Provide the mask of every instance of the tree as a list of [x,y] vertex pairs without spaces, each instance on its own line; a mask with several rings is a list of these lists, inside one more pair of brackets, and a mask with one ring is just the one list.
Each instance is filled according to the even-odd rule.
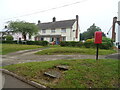
[[[94,25],[96,24],[91,25],[93,26],[89,26],[91,27],[86,30],[88,31],[83,32],[81,36],[82,41],[83,40],[90,39],[94,37],[94,32],[99,31],[100,31],[102,30],[98,27]],[[104,32],[103,35],[104,36],[105,36]]]
[[26,39],[26,35],[28,34],[30,38],[33,34],[34,35],[37,34],[39,29],[38,28],[35,24],[27,22],[21,21],[11,21],[8,26],[8,29],[12,31],[13,32],[18,33],[22,33],[22,35],[25,41]]

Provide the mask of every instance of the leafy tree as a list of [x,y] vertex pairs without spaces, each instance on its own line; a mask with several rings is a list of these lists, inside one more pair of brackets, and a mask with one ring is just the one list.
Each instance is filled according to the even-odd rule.
[[8,35],[4,37],[7,39],[5,40],[9,41],[13,41],[13,36],[12,35]]
[[[94,32],[99,31],[100,31],[102,30],[98,27],[94,25],[96,24],[91,25],[93,26],[89,26],[91,27],[86,30],[88,31],[83,32],[81,36],[82,41],[83,40],[90,39],[94,37]],[[104,36],[105,36],[104,32],[103,35]]]
[[17,33],[22,33],[22,35],[25,41],[26,39],[26,35],[28,34],[30,38],[33,34],[34,35],[37,34],[39,29],[38,28],[35,24],[27,22],[21,21],[11,21],[8,26],[8,30],[9,29],[14,32]]

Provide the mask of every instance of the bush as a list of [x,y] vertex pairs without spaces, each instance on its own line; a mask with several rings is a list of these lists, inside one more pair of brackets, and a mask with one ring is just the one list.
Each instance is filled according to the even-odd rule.
[[[19,41],[19,44],[25,44],[32,45],[36,45],[47,46],[48,44],[48,42],[46,41],[26,41],[26,43],[24,43],[21,41]],[[17,40],[15,41],[2,41],[2,43],[11,44],[18,44]]]
[[85,43],[84,41],[84,46],[87,48],[94,48],[95,47],[94,40],[92,39],[87,39]]
[[102,40],[102,44],[100,46],[101,49],[111,49],[113,47],[113,43],[111,39],[109,38],[103,37]]
[[27,44],[30,45],[38,45],[47,46],[48,44],[48,42],[46,41],[27,41]]
[[[108,38],[104,37],[102,37],[102,44],[99,45],[99,48],[102,49],[111,49],[113,46],[112,40]],[[97,46],[94,44],[94,39],[87,39],[85,43],[84,44],[85,47],[88,48],[93,48]]]
[[83,43],[82,42],[70,41],[61,41],[60,44],[60,46],[64,46],[75,47],[79,47],[83,46]]
[[86,48],[94,48],[95,46],[94,42],[85,42],[84,45]]
[[60,46],[64,46],[62,47],[67,46],[68,46],[68,42],[66,41],[61,41],[60,44]]
[[4,38],[6,38],[6,41],[13,41],[14,38],[12,37],[14,36],[8,35]]
[[11,44],[16,44],[18,42],[14,41],[2,41],[2,43]]

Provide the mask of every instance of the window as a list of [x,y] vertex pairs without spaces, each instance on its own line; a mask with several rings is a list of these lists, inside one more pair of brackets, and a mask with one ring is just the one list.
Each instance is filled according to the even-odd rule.
[[66,37],[62,37],[62,41],[66,41]]
[[66,28],[62,28],[61,31],[62,33],[66,33]]
[[42,37],[39,39],[42,41],[44,41],[44,38]]
[[52,37],[50,37],[50,42],[53,42],[54,40],[54,38]]
[[75,32],[75,30],[72,31]]
[[52,28],[51,33],[55,33],[55,29],[53,29]]
[[46,33],[46,30],[44,29],[42,29],[42,33]]

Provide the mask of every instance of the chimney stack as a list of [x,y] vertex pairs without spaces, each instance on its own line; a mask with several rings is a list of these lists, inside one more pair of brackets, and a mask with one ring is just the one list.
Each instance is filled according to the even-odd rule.
[[42,21],[38,20],[38,24],[42,23],[40,22]]
[[53,16],[53,22],[57,21],[56,20],[55,16],[54,18]]
[[80,16],[76,15],[76,19],[78,22],[79,17]]
[[117,17],[114,17],[113,19],[112,32],[112,39],[115,43],[116,36],[115,29],[115,25],[117,21]]
[[78,34],[79,30],[78,32],[79,26],[79,22],[78,24],[79,18],[78,14],[77,16],[76,14],[76,22],[77,20],[76,27],[76,39],[78,38]]

